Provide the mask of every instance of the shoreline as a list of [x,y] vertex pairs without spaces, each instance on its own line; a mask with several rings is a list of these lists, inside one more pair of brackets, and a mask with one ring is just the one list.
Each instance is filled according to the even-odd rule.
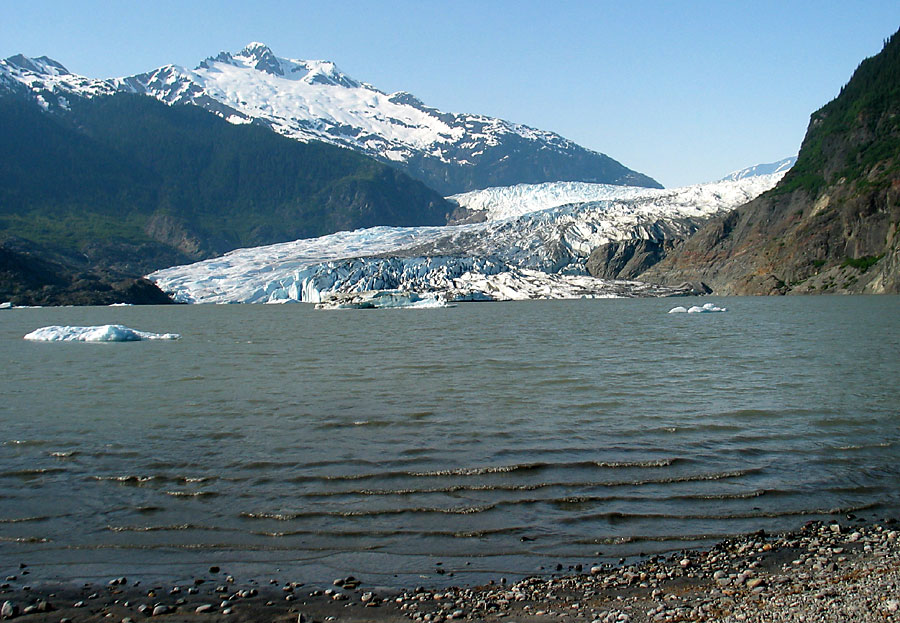
[[0,586],[0,618],[45,623],[77,623],[93,621],[136,623],[145,619],[205,623],[267,621],[278,622],[379,621],[390,622],[497,621],[619,623],[694,621],[900,621],[900,522],[892,518],[874,523],[809,522],[796,531],[771,535],[762,531],[721,541],[709,548],[644,557],[634,563],[606,564],[548,577],[530,577],[513,583],[499,577],[484,586],[379,590],[352,576],[330,581],[330,588],[322,590],[274,577],[267,581],[246,583],[213,566],[207,575],[179,585],[145,584],[138,578],[110,578],[107,583],[28,585],[30,571],[25,563],[3,570],[5,579]]

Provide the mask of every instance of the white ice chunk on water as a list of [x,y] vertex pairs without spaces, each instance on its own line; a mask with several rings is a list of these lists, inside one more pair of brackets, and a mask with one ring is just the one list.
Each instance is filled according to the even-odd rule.
[[677,306],[669,310],[669,313],[700,313],[723,312],[727,311],[727,308],[717,306],[711,303],[707,303],[702,306],[693,306],[689,308],[685,308],[684,306]]
[[723,312],[727,311],[727,308],[719,307],[712,303],[705,303],[702,307],[694,306],[689,309],[687,313],[700,313],[719,312]]
[[446,307],[450,306],[441,297],[429,294],[423,295],[413,292],[407,292],[392,290],[368,291],[356,293],[334,295],[315,305],[317,309],[396,309],[411,308],[416,309]]
[[24,336],[25,340],[40,341],[67,341],[90,342],[119,342],[149,340],[175,340],[180,338],[180,334],[168,333],[162,334],[140,331],[120,325],[101,325],[99,326],[50,326],[39,328]]

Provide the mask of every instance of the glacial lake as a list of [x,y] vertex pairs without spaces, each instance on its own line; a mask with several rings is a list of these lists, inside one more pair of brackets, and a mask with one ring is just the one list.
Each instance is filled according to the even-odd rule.
[[[317,311],[307,305],[17,309],[0,311],[0,396],[0,566],[11,574],[27,563],[30,582],[104,580],[114,577],[189,579],[216,565],[242,579],[269,577],[321,586],[351,573],[370,586],[463,584],[533,574],[706,545],[727,535],[798,528],[809,520],[853,521],[899,515],[900,507],[900,296],[535,301],[482,304],[423,310]],[[21,337],[45,325],[107,325],[182,334],[181,340],[126,343],[33,343]],[[671,307],[708,302],[726,307],[726,313],[666,314]]]

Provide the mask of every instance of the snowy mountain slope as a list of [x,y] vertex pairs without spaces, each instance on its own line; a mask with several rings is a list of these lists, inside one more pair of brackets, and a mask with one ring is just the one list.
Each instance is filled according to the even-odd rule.
[[117,87],[112,81],[91,79],[70,73],[63,65],[47,57],[29,58],[22,55],[16,55],[0,61],[0,85],[3,89],[32,99],[46,110],[59,107],[68,108],[67,96],[93,97],[100,95],[108,95],[116,92]]
[[34,59],[18,56],[0,62],[0,83],[12,88],[29,90],[46,108],[66,104],[57,100],[70,94],[88,97],[119,91],[150,95],[170,105],[191,104],[203,107],[233,123],[260,123],[279,133],[302,141],[319,140],[358,151],[399,168],[445,195],[471,189],[514,184],[566,180],[659,187],[657,182],[624,166],[605,155],[585,149],[557,134],[481,115],[447,113],[428,107],[406,91],[388,94],[343,74],[332,62],[295,60],[277,57],[262,43],[253,43],[235,54],[224,52],[207,59],[192,71],[172,64],[132,77],[96,81],[71,74],[62,65],[44,57]]
[[793,156],[772,163],[764,164],[760,164],[729,173],[719,181],[734,181],[755,176],[768,175],[778,173],[785,173],[797,162],[797,156]]
[[[485,190],[482,196],[507,197],[507,202],[496,214],[517,212],[515,216],[459,226],[402,228],[379,227],[251,249],[241,249],[212,260],[155,272],[148,277],[180,301],[202,303],[320,301],[332,293],[393,289],[439,294],[449,300],[496,300],[673,293],[677,290],[655,290],[635,282],[608,282],[587,276],[584,263],[593,249],[612,240],[635,238],[659,240],[687,236],[709,217],[734,208],[774,185],[781,174],[730,182],[721,182],[670,190],[652,190],[621,187],[618,197],[607,187],[582,186],[580,198],[570,185],[540,185],[529,188]],[[540,208],[556,201],[565,196],[567,204]],[[516,209],[509,197],[516,196],[522,207]]]
[[535,185],[523,184],[507,187],[491,188],[454,195],[448,198],[470,212],[484,214],[486,220],[495,220],[521,216],[527,213],[568,204],[610,200],[627,200],[639,205],[657,206],[661,205],[678,206],[687,212],[694,210],[693,216],[701,216],[705,206],[717,204],[738,205],[751,199],[772,186],[771,178],[758,174],[739,184],[704,184],[674,189],[655,189],[575,182],[544,183]]

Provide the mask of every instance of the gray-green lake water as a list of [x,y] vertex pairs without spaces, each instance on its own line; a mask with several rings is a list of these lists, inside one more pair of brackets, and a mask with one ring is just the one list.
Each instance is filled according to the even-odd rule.
[[[900,297],[708,298],[730,310],[714,314],[666,314],[685,299],[547,301],[463,305],[444,309],[323,312],[307,306],[187,306],[144,308],[55,308],[0,311],[0,396],[0,568],[29,564],[35,580],[151,576],[185,579],[215,564],[238,575],[320,583],[350,573],[374,585],[475,582],[491,577],[550,572],[556,567],[706,544],[724,535],[795,528],[812,519],[897,516],[900,505]],[[21,337],[40,326],[111,324],[183,335],[179,341],[96,344],[27,342]]]

